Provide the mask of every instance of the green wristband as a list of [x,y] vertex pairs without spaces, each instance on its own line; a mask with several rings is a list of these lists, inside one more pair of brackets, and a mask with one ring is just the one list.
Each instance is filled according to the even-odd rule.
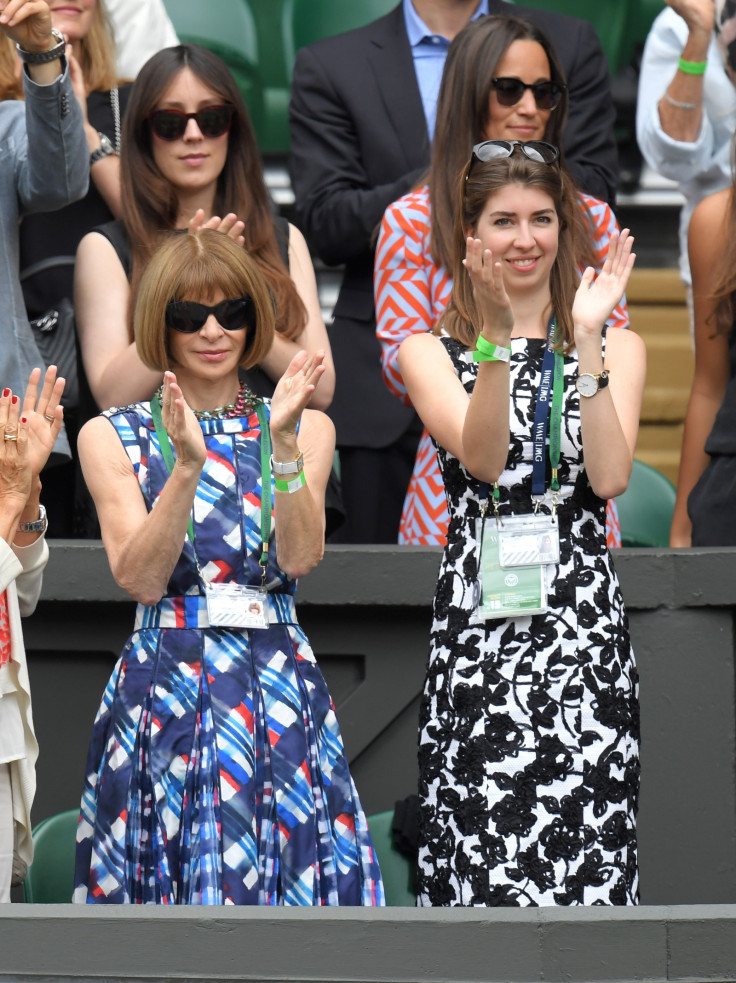
[[274,484],[276,491],[285,492],[292,494],[297,492],[306,485],[306,477],[303,469],[293,478],[289,480],[285,480],[275,476],[274,479]]
[[679,70],[688,75],[701,76],[705,74],[707,66],[707,61],[698,62],[688,61],[680,57],[678,64]]
[[488,361],[502,361],[509,362],[512,349],[490,343],[486,339],[479,335],[476,342],[476,349],[473,353],[473,360],[477,362]]

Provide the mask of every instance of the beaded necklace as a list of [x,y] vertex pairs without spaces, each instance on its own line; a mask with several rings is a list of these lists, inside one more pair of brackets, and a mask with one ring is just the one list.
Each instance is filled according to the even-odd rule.
[[[249,415],[253,412],[258,399],[242,379],[240,380],[236,402],[217,407],[211,410],[199,410],[193,409],[194,416],[199,420],[206,420],[222,418],[234,418]],[[155,392],[155,396],[162,405],[163,384],[161,384]]]

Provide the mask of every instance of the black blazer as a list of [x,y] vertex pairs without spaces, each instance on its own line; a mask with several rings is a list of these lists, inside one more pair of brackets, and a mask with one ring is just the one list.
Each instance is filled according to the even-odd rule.
[[[337,374],[336,391],[330,413],[336,425],[338,446],[386,447],[397,439],[412,422],[414,414],[389,393],[381,377],[379,344],[375,336],[373,269],[375,237],[386,207],[411,189],[429,163],[429,138],[400,3],[391,13],[362,28],[316,42],[296,53],[289,111],[291,139],[290,169],[299,223],[313,252],[328,264],[346,264],[330,334]],[[617,169],[616,148],[613,133],[614,112],[605,58],[592,26],[586,21],[489,0],[490,13],[511,13],[534,22],[550,37],[564,67],[570,89],[570,111],[565,140],[566,159],[577,181],[587,192],[613,202]]]

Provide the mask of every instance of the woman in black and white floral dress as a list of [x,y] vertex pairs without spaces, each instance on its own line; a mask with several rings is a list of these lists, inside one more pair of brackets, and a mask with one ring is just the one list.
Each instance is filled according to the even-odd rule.
[[[400,366],[412,400],[437,445],[451,519],[435,597],[430,656],[420,722],[420,813],[419,904],[428,905],[628,904],[637,902],[638,883],[635,821],[639,785],[637,676],[620,589],[605,542],[605,500],[625,491],[631,471],[645,372],[645,346],[632,331],[605,330],[606,320],[624,292],[634,259],[628,230],[615,240],[599,276],[589,269],[579,281],[569,216],[576,205],[557,164],[558,151],[549,144],[488,141],[477,146],[466,169],[455,235],[454,295],[436,333],[411,337],[401,347]],[[532,589],[523,598],[515,585],[531,572]],[[559,560],[551,542],[559,535]]]

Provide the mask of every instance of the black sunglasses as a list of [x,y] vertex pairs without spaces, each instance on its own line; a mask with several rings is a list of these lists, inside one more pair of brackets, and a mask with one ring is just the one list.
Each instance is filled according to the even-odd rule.
[[495,77],[490,80],[500,105],[507,107],[515,106],[522,98],[527,88],[532,91],[537,108],[543,110],[552,110],[557,107],[567,86],[563,83],[554,81],[540,81],[532,84],[528,84],[516,78],[506,77]]
[[169,328],[184,333],[194,333],[201,330],[210,315],[214,316],[220,326],[226,331],[234,331],[246,328],[252,334],[256,324],[255,309],[252,298],[248,297],[224,300],[212,307],[192,301],[172,301],[166,306],[165,321]]
[[194,119],[203,136],[213,138],[221,136],[230,130],[234,107],[230,105],[214,105],[193,113],[186,113],[171,109],[156,110],[148,114],[147,119],[153,133],[164,141],[173,141],[181,138],[184,134],[190,119]]
[[544,141],[524,141],[488,140],[477,144],[473,147],[471,159],[465,180],[469,178],[476,161],[486,162],[496,159],[501,159],[513,156],[517,148],[529,159],[535,162],[550,165],[554,164],[560,157],[559,149],[555,146]]

